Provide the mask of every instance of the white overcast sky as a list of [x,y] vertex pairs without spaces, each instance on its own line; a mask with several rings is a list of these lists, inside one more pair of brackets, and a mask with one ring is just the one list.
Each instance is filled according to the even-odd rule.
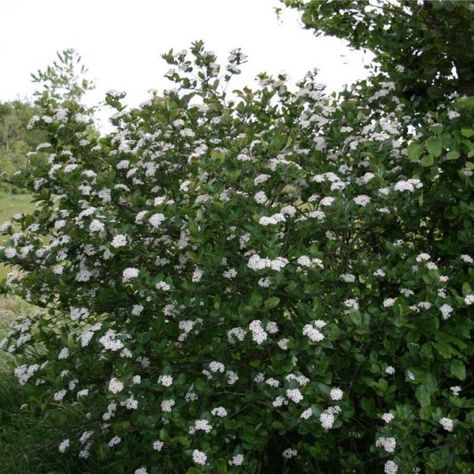
[[170,84],[162,75],[170,68],[159,56],[173,47],[177,51],[188,47],[193,40],[203,39],[208,49],[217,53],[221,61],[226,60],[229,49],[241,47],[250,59],[244,67],[240,81],[251,85],[256,73],[264,71],[274,74],[285,71],[293,82],[302,77],[307,71],[316,67],[320,70],[320,81],[326,84],[330,90],[337,90],[367,74],[364,65],[370,61],[368,56],[351,50],[340,40],[333,38],[316,38],[312,32],[302,29],[297,12],[284,9],[281,21],[277,19],[274,8],[283,5],[275,0],[0,0],[0,62],[2,69],[0,76],[0,101],[31,97],[34,87],[30,79],[30,73],[51,63],[57,50],[74,47],[82,56],[91,77],[96,80],[97,90],[92,100],[100,100],[106,90],[115,89],[127,91],[129,104],[135,105],[147,99],[147,90],[169,88]]

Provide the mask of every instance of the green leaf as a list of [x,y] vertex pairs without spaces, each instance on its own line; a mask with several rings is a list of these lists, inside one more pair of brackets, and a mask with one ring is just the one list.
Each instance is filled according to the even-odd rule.
[[422,153],[423,149],[422,146],[417,143],[410,143],[407,148],[408,158],[411,162],[412,161],[416,162]]
[[225,154],[222,150],[218,150],[218,149],[216,150],[211,150],[210,155],[213,160],[222,160],[225,158]]
[[195,466],[193,466],[187,469],[186,474],[198,474],[202,473],[202,470]]
[[276,297],[271,297],[267,299],[266,299],[264,303],[265,308],[270,309],[271,309],[277,306],[280,302],[280,298]]
[[474,129],[470,128],[471,129],[466,128],[462,128],[464,129],[461,129],[461,134],[466,137],[469,138],[474,135]]
[[450,372],[452,375],[460,380],[465,380],[466,376],[466,370],[465,366],[462,361],[458,360],[452,360],[450,366]]
[[261,295],[258,290],[254,289],[251,294],[250,300],[253,306],[257,308],[261,306],[262,304],[263,299]]
[[361,313],[357,310],[351,310],[349,313],[349,317],[352,323],[356,325],[357,326],[362,326],[363,324],[363,318]]
[[441,155],[442,151],[442,147],[441,142],[439,138],[431,137],[425,143],[425,145],[429,153],[435,157],[439,157]]
[[458,158],[459,158],[460,154],[458,151],[454,150],[447,153],[447,159],[450,160],[454,160]]
[[429,167],[433,165],[434,163],[434,159],[432,155],[425,155],[421,160],[421,164],[425,167]]
[[422,408],[426,408],[430,406],[431,402],[431,397],[437,390],[437,383],[435,377],[431,374],[427,374],[424,378],[423,383],[416,388],[415,395],[420,404]]
[[428,388],[424,385],[420,385],[416,390],[415,395],[418,401],[423,408],[426,408],[430,406],[431,400],[431,393]]

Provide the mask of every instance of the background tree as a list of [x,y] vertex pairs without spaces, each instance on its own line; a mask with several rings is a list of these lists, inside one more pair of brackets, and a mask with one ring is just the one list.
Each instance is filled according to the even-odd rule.
[[[24,181],[15,180],[15,173],[20,170],[27,169],[35,166],[46,157],[43,152],[35,152],[37,146],[46,141],[46,136],[43,132],[27,127],[34,116],[41,112],[40,108],[27,102],[17,100],[0,104],[0,180],[4,189],[11,191],[20,190],[24,188]],[[80,55],[73,49],[67,49],[56,53],[57,58],[43,70],[38,70],[36,74],[32,74],[33,81],[38,87],[34,95],[37,100],[46,94],[50,99],[58,102],[73,101],[78,103],[82,102],[86,93],[94,89],[95,85],[87,76],[87,69],[83,63]],[[94,108],[84,107],[83,114],[93,115]],[[89,133],[96,134],[98,133],[94,125],[90,124]]]
[[333,1],[309,0],[283,0],[286,5],[301,11],[303,24],[306,28],[314,30],[317,35],[325,34],[345,39],[355,48],[367,48],[375,54],[375,60],[383,72],[396,81],[397,87],[404,97],[414,102],[419,109],[428,110],[453,93],[472,95],[474,91],[474,7],[473,1],[439,0],[430,1],[344,0]]
[[38,71],[32,75],[33,81],[39,84],[39,88],[34,95],[38,96],[46,92],[50,98],[54,98],[59,101],[74,101],[81,102],[85,94],[95,88],[94,82],[86,77],[88,70],[84,64],[81,57],[78,52],[71,48],[56,52],[56,59],[46,69]]
[[32,151],[41,143],[45,141],[46,137],[45,133],[33,129],[29,129],[28,125],[31,119],[40,110],[29,102],[15,101],[0,103],[0,181],[0,185],[6,190],[12,191],[21,189],[21,187],[13,183],[15,172],[28,166],[29,161],[28,152]]

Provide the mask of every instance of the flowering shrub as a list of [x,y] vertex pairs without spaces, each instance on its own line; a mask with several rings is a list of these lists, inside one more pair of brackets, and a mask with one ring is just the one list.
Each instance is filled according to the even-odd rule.
[[457,472],[470,472],[470,432],[474,421],[472,392],[465,383],[473,350],[470,344],[473,260],[469,252],[471,172],[473,101],[461,97],[427,117],[415,114],[397,94],[390,80],[363,83],[338,98],[326,95],[311,72],[291,92],[283,77],[260,76],[258,88],[226,93],[227,85],[246,59],[239,50],[232,52],[223,73],[213,55],[196,42],[190,51],[164,55],[173,68],[166,74],[177,86],[130,111],[122,105],[123,93],[109,92],[105,102],[116,110],[113,132],[101,139],[88,132],[90,119],[78,103],[42,96],[42,114],[33,121],[49,135],[49,161],[27,179],[38,206],[35,211],[1,227],[11,240],[0,250],[1,260],[22,270],[7,286],[45,311],[13,326],[2,348],[18,355],[17,379],[35,387],[35,403],[81,406],[87,414],[81,432],[69,431],[55,441],[57,456],[75,456],[82,467],[92,459],[117,466],[117,472],[153,473],[166,472],[416,472],[427,466],[428,472],[453,464]]

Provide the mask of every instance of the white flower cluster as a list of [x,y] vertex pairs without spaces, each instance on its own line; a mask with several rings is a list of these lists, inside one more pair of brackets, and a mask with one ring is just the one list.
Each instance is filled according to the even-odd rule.
[[267,334],[264,329],[260,320],[253,320],[249,325],[249,330],[251,331],[252,335],[252,339],[259,345],[263,343],[267,338]]
[[282,456],[286,459],[290,459],[297,456],[297,450],[291,448],[287,448],[287,449],[283,451]]
[[285,216],[281,213],[277,213],[270,216],[264,216],[259,219],[259,224],[263,226],[274,225],[276,225],[282,222],[285,222]]
[[396,445],[396,439],[392,437],[379,437],[376,441],[376,447],[383,447],[383,449],[387,452],[392,453],[395,451]]
[[164,215],[165,214],[159,213],[155,213],[157,214],[153,214],[149,219],[149,223],[155,228],[159,228],[161,225],[166,219]]
[[207,455],[203,452],[196,449],[194,451],[193,449],[192,455],[193,461],[197,464],[201,465],[205,465],[207,460]]
[[439,422],[445,431],[452,432],[454,427],[454,423],[452,419],[445,417],[444,417],[440,419]]
[[419,189],[423,187],[423,186],[422,182],[418,179],[409,179],[407,180],[402,180],[397,182],[394,186],[394,190],[400,192],[413,192],[417,189]]
[[161,375],[158,379],[158,383],[163,386],[166,387],[170,387],[173,383],[173,377],[169,375]]
[[115,394],[119,393],[123,390],[124,386],[122,382],[116,378],[112,378],[109,383],[109,391],[110,391]]
[[212,430],[212,425],[209,424],[208,420],[204,419],[199,419],[201,420],[196,420],[192,426],[190,426],[189,431],[188,429],[189,434],[194,434],[198,431],[203,431],[206,433],[210,433]]
[[339,413],[341,411],[340,407],[336,405],[337,406],[327,408],[327,409],[323,411],[320,415],[319,420],[323,429],[328,430],[332,428],[335,421],[335,415]]
[[139,273],[139,270],[135,268],[126,268],[123,272],[122,278],[123,282],[127,282],[138,277]]
[[310,324],[306,324],[303,328],[303,335],[308,337],[311,342],[318,342],[323,341],[324,337],[323,333],[318,330],[321,329],[328,324],[324,321],[320,320],[314,320]]

